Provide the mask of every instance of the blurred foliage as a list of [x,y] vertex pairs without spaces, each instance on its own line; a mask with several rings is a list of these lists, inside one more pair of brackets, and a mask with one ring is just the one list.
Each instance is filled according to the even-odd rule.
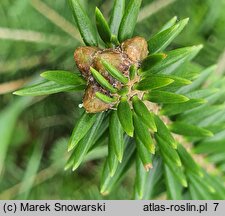
[[[128,199],[132,197],[131,190],[135,168],[134,166],[126,176],[119,188],[106,197],[99,194],[99,177],[102,167],[100,162],[107,152],[104,146],[91,153],[87,163],[76,172],[64,172],[63,167],[68,156],[66,152],[67,139],[71,133],[75,122],[82,113],[78,107],[82,94],[62,93],[45,97],[20,99],[12,95],[13,90],[20,88],[24,83],[38,82],[36,78],[42,71],[52,69],[62,69],[76,71],[73,55],[75,48],[81,44],[79,35],[73,21],[72,15],[66,2],[59,0],[54,1],[46,0],[0,0],[0,134],[0,199],[26,198],[33,199]],[[222,10],[225,6],[225,0],[187,0],[167,1],[172,3],[165,6],[166,0],[144,0],[142,7],[150,7],[143,20],[137,24],[135,34],[148,38],[160,29],[162,25],[175,15],[180,19],[190,17],[189,26],[177,37],[169,48],[175,48],[202,43],[204,47],[196,59],[196,63],[203,66],[209,66],[218,62],[217,74],[211,75],[211,81],[225,71],[224,59],[225,45],[225,14]],[[224,143],[220,143],[217,150],[205,151],[204,146],[214,140],[206,141],[195,148],[196,153],[214,153],[205,158],[220,171],[223,182],[225,177],[225,162]],[[82,1],[84,8],[93,16],[95,6],[99,7],[107,18],[112,1],[94,0],[92,1]],[[165,198],[162,193],[165,187],[165,183],[157,172],[151,172],[150,180],[154,174],[161,180],[157,184],[159,189],[154,191],[150,188],[151,193],[148,198]],[[220,125],[215,125],[215,131],[224,127],[224,120]],[[218,136],[224,136],[224,132]],[[157,165],[161,166],[159,161]]]

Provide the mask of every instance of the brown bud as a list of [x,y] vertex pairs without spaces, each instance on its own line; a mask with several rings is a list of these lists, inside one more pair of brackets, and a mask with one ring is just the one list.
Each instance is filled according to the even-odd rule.
[[87,112],[91,113],[95,113],[103,111],[112,108],[114,104],[107,104],[96,98],[95,93],[100,92],[109,96],[111,96],[110,92],[106,90],[97,83],[92,76],[90,70],[90,66],[94,68],[106,78],[115,88],[119,89],[124,85],[109,74],[102,64],[101,60],[106,60],[126,76],[129,77],[129,69],[132,64],[135,64],[138,68],[140,63],[148,54],[148,49],[147,43],[145,39],[141,37],[135,37],[125,41],[118,47],[114,49],[111,48],[102,50],[96,47],[80,47],[75,50],[74,57],[78,68],[82,74],[88,82],[88,86],[87,86],[83,100],[83,105]]
[[145,58],[147,57],[148,53],[148,48],[147,41],[143,38],[138,36],[131,39],[129,39],[123,42],[121,46],[123,51],[125,52],[132,61],[137,62],[141,61]]
[[101,60],[105,60],[107,61],[120,71],[126,76],[128,76],[128,71],[131,64],[131,62],[128,58],[127,60],[127,56],[122,53],[121,51],[111,49],[107,49],[100,52],[98,53],[94,59],[93,63],[93,67],[98,71],[113,85],[118,88],[121,88],[121,83],[112,77],[105,69],[101,61]]
[[95,83],[90,83],[87,87],[83,100],[83,105],[86,111],[90,113],[95,113],[103,111],[109,109],[113,105],[105,103],[100,100],[94,96],[97,91],[102,91],[101,87],[100,87]]
[[96,47],[84,46],[76,49],[74,53],[74,58],[78,68],[80,72],[81,72],[85,79],[88,79],[90,75],[90,67],[92,63],[95,53],[100,49]]

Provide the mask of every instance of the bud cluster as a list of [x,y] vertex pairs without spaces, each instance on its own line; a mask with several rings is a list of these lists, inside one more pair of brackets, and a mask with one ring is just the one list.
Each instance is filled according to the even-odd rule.
[[[132,69],[136,68],[137,69],[140,67],[142,60],[146,58],[148,54],[148,47],[147,42],[144,38],[140,37],[136,37],[124,41],[121,45],[114,48],[105,49],[101,49],[96,47],[88,46],[80,47],[75,50],[74,57],[76,63],[78,68],[82,75],[87,81],[88,84],[83,98],[83,105],[87,112],[91,113],[95,113],[103,111],[109,109],[113,108],[119,101],[120,96],[130,92],[135,81],[131,82],[135,75],[132,75]],[[104,98],[109,98],[108,102],[105,101]],[[112,67],[114,70],[110,70]],[[98,98],[96,94],[100,96]],[[114,73],[110,72],[114,71]]]

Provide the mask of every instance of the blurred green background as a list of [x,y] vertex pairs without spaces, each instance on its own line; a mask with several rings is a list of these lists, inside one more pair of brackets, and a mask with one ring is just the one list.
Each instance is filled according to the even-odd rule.
[[[74,49],[82,44],[80,36],[72,17],[71,12],[66,1],[58,0],[0,0],[0,7],[0,199],[130,199],[132,195],[132,188],[135,172],[133,167],[117,189],[105,198],[99,194],[98,186],[102,167],[102,162],[107,154],[107,146],[102,146],[88,156],[87,161],[77,172],[65,171],[63,170],[67,155],[67,141],[72,131],[73,127],[82,112],[78,107],[83,94],[61,93],[45,97],[22,97],[14,96],[12,92],[26,84],[38,81],[40,72],[51,69],[61,69],[73,71],[77,70],[73,58]],[[214,76],[221,76],[225,70],[225,0],[144,0],[136,28],[135,35],[140,35],[148,38],[160,29],[163,24],[176,15],[179,19],[190,17],[189,24],[182,33],[172,44],[169,49],[198,44],[202,44],[205,46],[195,60],[198,65],[209,66],[213,64],[219,64]],[[102,10],[105,16],[109,16],[113,1],[109,0],[79,0],[94,21],[93,13],[96,5]],[[152,198],[164,199],[165,195],[159,190],[156,194],[152,194]],[[222,164],[214,164],[225,174],[225,158]]]

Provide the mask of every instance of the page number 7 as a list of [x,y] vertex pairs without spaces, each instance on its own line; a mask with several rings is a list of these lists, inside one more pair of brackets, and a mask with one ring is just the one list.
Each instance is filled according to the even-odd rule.
[[220,203],[212,203],[215,205],[214,210],[215,211],[216,211],[219,204]]

